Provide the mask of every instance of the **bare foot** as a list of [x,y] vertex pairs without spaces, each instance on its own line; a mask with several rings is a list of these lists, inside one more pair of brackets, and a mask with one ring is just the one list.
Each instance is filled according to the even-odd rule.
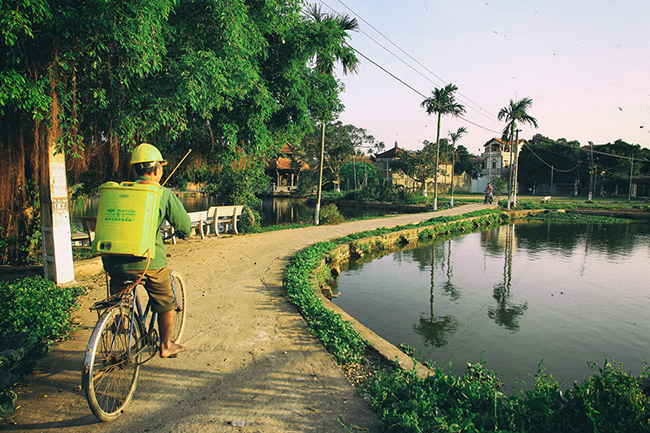
[[161,346],[160,353],[160,357],[163,358],[169,358],[176,357],[176,355],[187,350],[187,348],[186,347],[179,344],[174,343],[170,343],[170,346],[167,348]]

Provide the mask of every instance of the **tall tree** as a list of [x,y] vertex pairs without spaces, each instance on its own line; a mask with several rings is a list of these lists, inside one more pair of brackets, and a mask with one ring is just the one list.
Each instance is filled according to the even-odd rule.
[[[2,263],[23,261],[34,255],[32,249],[19,245],[21,239],[38,237],[37,211],[27,191],[37,191],[42,204],[50,201],[49,191],[50,163],[54,151],[80,155],[84,146],[84,118],[101,117],[107,108],[106,87],[108,72],[113,71],[113,85],[126,90],[130,84],[129,78],[158,71],[164,50],[162,39],[164,23],[171,9],[172,0],[103,2],[97,1],[79,3],[67,0],[8,0],[0,4],[0,86],[0,155],[10,169],[0,172],[0,189],[3,193],[0,205],[0,230],[4,241],[0,246]],[[113,140],[108,131],[99,129],[89,137]],[[103,160],[98,158],[93,163],[101,165]],[[87,161],[79,160],[82,167]]]
[[450,204],[452,208],[453,206],[454,181],[455,170],[456,150],[456,143],[461,137],[467,133],[467,129],[463,126],[458,128],[456,132],[449,132],[449,136],[451,141],[452,162],[451,185],[451,193]]
[[[510,140],[511,145],[510,150],[512,155],[513,143],[515,148],[515,167],[518,168],[517,165],[519,143],[514,143],[516,139],[518,142],[517,124],[528,124],[537,128],[538,124],[536,119],[527,113],[533,103],[532,98],[524,97],[518,101],[510,100],[509,104],[498,112],[498,119],[507,123],[503,131],[503,140]],[[513,182],[512,171],[512,163],[510,169],[511,175],[511,184],[509,190],[509,195],[508,208],[510,208],[511,204],[516,202],[517,175],[515,173]]]
[[[326,67],[340,59],[345,71],[354,70],[354,51],[344,43],[350,22],[334,17],[316,22],[304,18],[302,0],[128,0],[79,2],[71,0],[7,0],[0,3],[0,155],[13,169],[0,171],[0,238],[18,240],[38,236],[38,212],[33,212],[33,194],[38,192],[44,145],[48,134],[66,154],[69,184],[84,184],[88,192],[107,179],[123,180],[131,175],[127,156],[133,145],[145,140],[159,147],[173,165],[191,147],[194,151],[186,166],[194,177],[230,191],[218,191],[223,200],[252,196],[259,183],[240,183],[237,178],[257,176],[269,155],[278,151],[287,141],[297,143],[311,126],[311,115],[341,111],[338,95],[341,85]],[[12,254],[0,254],[0,260],[16,259]],[[0,242],[0,252],[6,252],[8,243]],[[233,182],[220,182],[222,176]],[[53,132],[50,125],[61,125]],[[183,177],[183,169],[174,176]]]
[[[357,20],[346,15],[335,15],[324,13],[319,5],[313,4],[306,14],[306,19],[314,24],[322,31],[314,50],[315,70],[320,80],[327,80],[331,78],[335,62],[341,62],[344,74],[356,72],[358,65],[358,60],[353,48],[344,42],[349,36],[348,32],[356,30],[358,26]],[[320,154],[318,194],[315,215],[315,224],[319,225],[319,217],[322,188],[322,175],[324,159],[325,124],[332,118],[335,108],[328,104],[319,104],[315,109],[314,116],[321,121],[321,150]]]
[[437,125],[436,154],[434,180],[434,210],[437,210],[438,183],[437,179],[438,177],[439,157],[441,118],[444,115],[450,115],[457,117],[465,113],[465,109],[463,105],[457,102],[455,98],[455,92],[459,89],[451,83],[442,88],[435,88],[432,92],[432,96],[424,100],[421,104],[429,115],[434,113],[437,114]]

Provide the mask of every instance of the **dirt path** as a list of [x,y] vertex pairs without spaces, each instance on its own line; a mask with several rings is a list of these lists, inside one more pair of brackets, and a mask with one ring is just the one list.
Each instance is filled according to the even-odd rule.
[[[349,383],[332,358],[307,330],[301,317],[282,295],[282,269],[293,255],[313,243],[360,231],[418,222],[437,216],[465,213],[486,207],[476,204],[438,212],[347,223],[336,226],[321,226],[241,236],[223,236],[183,241],[168,248],[170,267],[184,274],[188,287],[189,300],[188,319],[184,341],[189,350],[175,359],[163,360],[156,357],[142,367],[134,399],[124,414],[114,423],[99,423],[90,412],[83,391],[79,390],[81,365],[86,344],[96,318],[87,307],[104,294],[98,289],[84,297],[82,307],[74,314],[80,325],[73,339],[57,344],[48,356],[40,362],[28,385],[19,388],[19,411],[0,425],[1,431],[113,432],[309,432],[381,431],[381,422]],[[87,264],[85,269],[78,268],[77,278],[100,270],[96,265]],[[233,425],[233,421],[245,421],[244,428]]]

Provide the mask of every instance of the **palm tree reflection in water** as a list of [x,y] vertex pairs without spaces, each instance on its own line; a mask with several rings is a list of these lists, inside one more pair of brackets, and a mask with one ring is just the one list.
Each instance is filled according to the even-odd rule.
[[[425,344],[439,348],[448,345],[448,337],[456,332],[459,325],[459,321],[455,316],[451,315],[436,317],[434,311],[435,268],[436,248],[442,247],[446,244],[451,245],[450,241],[443,243],[433,243],[432,248],[431,274],[430,297],[430,312],[429,317],[420,317],[417,325],[413,326],[414,331],[423,337]],[[449,279],[445,285],[446,292],[450,286],[453,287],[450,280],[451,272],[451,267],[449,257],[448,258],[448,274]],[[460,297],[455,288],[448,292],[453,294],[454,300]]]
[[527,302],[518,305],[510,303],[511,294],[510,290],[512,281],[512,260],[514,245],[514,225],[511,224],[506,227],[504,276],[504,281],[494,285],[493,293],[493,297],[497,302],[497,306],[488,308],[488,316],[496,322],[499,326],[503,326],[510,331],[515,332],[519,329],[519,318],[523,316],[528,307]]

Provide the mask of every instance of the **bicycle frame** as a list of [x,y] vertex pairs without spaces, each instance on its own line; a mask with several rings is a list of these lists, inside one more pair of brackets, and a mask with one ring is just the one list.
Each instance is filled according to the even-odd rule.
[[[107,275],[107,298],[96,303],[90,308],[98,313],[98,319],[87,346],[82,373],[82,389],[86,389],[86,396],[91,410],[96,417],[102,421],[109,422],[119,417],[131,400],[135,392],[139,370],[142,365],[159,353],[161,343],[156,325],[158,315],[153,309],[153,305],[151,297],[143,308],[138,296],[138,286],[145,273],[135,281],[122,281],[123,289],[114,295],[110,295],[110,286]],[[171,330],[174,341],[180,341],[184,329],[186,296],[182,276],[174,270],[170,274],[172,291],[177,304]],[[149,357],[142,361],[141,354],[148,350]]]
[[[129,356],[134,356],[143,351],[145,347],[140,348],[138,352],[133,355],[131,353],[131,348],[133,348],[133,328],[135,320],[139,320],[143,330],[143,339],[146,343],[146,347],[152,347],[152,342],[148,340],[153,334],[157,340],[158,336],[155,334],[155,328],[157,313],[153,312],[151,301],[147,302],[144,312],[143,311],[137,295],[137,286],[132,289],[133,297],[132,313],[130,325]],[[175,289],[173,278],[170,273],[172,292],[174,296],[174,300],[177,301],[176,288]],[[151,317],[149,321],[149,326],[146,326],[148,316],[151,311]],[[155,352],[150,357],[141,363],[142,364],[150,359],[154,356]],[[159,342],[155,342],[157,352]]]
[[[117,304],[104,308],[97,308],[98,316],[101,316],[101,311],[119,307],[121,311],[125,305],[130,305],[129,330],[129,350],[128,355],[129,359],[134,357],[141,353],[146,349],[154,345],[155,351],[150,351],[150,356],[139,364],[143,364],[155,356],[158,350],[159,341],[151,340],[152,336],[157,340],[157,336],[155,328],[157,313],[152,311],[150,300],[143,311],[142,307],[137,295],[137,285],[133,289],[121,295]],[[142,336],[142,346],[134,344],[134,327],[138,321],[143,331]],[[175,300],[177,300],[176,290],[172,276],[171,280],[172,290]],[[118,327],[123,326],[124,315],[120,313],[120,319],[117,324]],[[115,343],[116,335],[110,345],[113,346]],[[128,296],[133,296],[133,301],[128,300]],[[151,312],[151,319],[147,318]]]

